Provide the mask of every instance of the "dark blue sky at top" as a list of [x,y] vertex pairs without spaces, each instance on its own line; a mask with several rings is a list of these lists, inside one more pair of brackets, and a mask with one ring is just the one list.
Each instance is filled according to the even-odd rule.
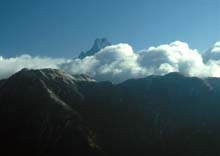
[[95,38],[102,37],[106,37],[113,43],[130,43],[136,51],[148,47],[173,42],[171,41],[179,40],[187,42],[192,48],[196,48],[202,51],[211,47],[215,42],[220,40],[220,0],[0,0],[0,56],[11,57],[23,54],[30,54],[34,56],[64,57],[67,58],[77,56],[80,51],[90,49]]

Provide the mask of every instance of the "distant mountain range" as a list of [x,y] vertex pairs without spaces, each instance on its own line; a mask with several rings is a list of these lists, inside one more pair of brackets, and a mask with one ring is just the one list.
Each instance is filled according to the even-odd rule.
[[81,52],[79,56],[80,59],[82,59],[86,57],[87,56],[91,56],[98,52],[102,49],[106,47],[111,45],[111,43],[105,38],[97,38],[94,42],[94,43],[91,49],[85,52]]
[[113,84],[110,82],[98,82],[86,75],[71,75],[59,70],[52,69],[32,70],[24,69],[9,78],[0,82],[0,155],[47,156],[71,156],[75,155],[80,156],[135,156],[142,155],[159,156],[163,155],[168,156],[215,156],[220,155],[220,112],[220,79],[216,78],[210,78],[202,79],[195,77],[188,77],[178,73],[171,73],[164,76],[149,76],[145,78],[128,80],[119,84]]

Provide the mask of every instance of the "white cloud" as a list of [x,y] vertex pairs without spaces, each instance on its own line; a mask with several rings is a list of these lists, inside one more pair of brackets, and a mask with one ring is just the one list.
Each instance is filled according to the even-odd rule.
[[84,59],[74,59],[70,60],[60,59],[46,58],[36,57],[32,57],[28,55],[23,55],[18,57],[12,58],[6,58],[0,57],[0,78],[5,78],[11,75],[19,70],[23,68],[32,68],[36,69],[45,68],[59,68],[73,74],[78,74],[83,73],[88,74],[98,80],[109,80],[115,82],[120,82],[130,78],[138,78],[143,77],[154,74],[161,75],[166,74],[170,72],[180,72],[191,76],[206,77],[220,77],[220,42],[218,42],[208,51],[203,55],[196,49],[191,49],[188,44],[180,41],[176,41],[169,44],[160,45],[155,47],[153,46],[147,49],[135,52],[131,46],[127,44],[122,44],[112,45],[104,48],[97,53],[92,56],[85,57]]
[[86,57],[82,60],[78,59],[73,60],[69,63],[64,64],[60,67],[67,71],[75,74],[78,73],[85,73],[90,75],[94,77],[99,80],[101,80],[122,81],[132,77],[136,77],[141,75],[143,76],[145,72],[144,71],[139,65],[138,62],[138,54],[134,53],[132,47],[127,44],[120,44],[116,45],[108,46],[97,53],[93,56]]
[[214,46],[211,50],[211,52],[216,53],[220,53],[220,42],[216,42]]
[[213,47],[204,53],[203,58],[204,56],[204,61],[215,60],[220,60],[220,42],[216,42]]
[[63,59],[55,59],[44,57],[45,58],[39,57],[32,57],[29,55],[20,55],[22,56],[11,58],[5,58],[1,56],[0,57],[0,79],[7,78],[10,76],[23,68],[41,69],[42,68],[58,68],[58,65],[65,62],[65,60]]
[[140,55],[140,59],[139,61],[143,68],[152,68],[154,69],[152,74],[164,74],[175,71],[194,76],[200,76],[201,72],[201,70],[205,67],[201,54],[196,50],[190,49],[188,45],[188,44],[178,41],[172,43],[171,44],[161,45],[157,47],[151,47],[148,49],[143,51],[138,55]]
[[162,75],[166,74],[170,72],[180,72],[192,76],[206,77],[211,76],[220,77],[220,61],[210,60],[206,63],[204,63],[203,58],[201,54],[198,50],[190,48],[187,43],[179,41],[175,41],[175,42],[145,49],[138,52],[134,52],[131,46],[127,44],[120,44],[106,47],[93,56],[87,57],[81,60],[73,60],[69,63],[63,65],[62,68],[69,72],[74,73],[86,73],[94,77],[99,80],[110,80],[115,82],[119,82],[131,78],[137,78],[142,77],[153,74]]

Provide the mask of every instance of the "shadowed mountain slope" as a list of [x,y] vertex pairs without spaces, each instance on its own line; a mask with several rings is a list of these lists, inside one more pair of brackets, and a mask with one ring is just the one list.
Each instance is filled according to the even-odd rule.
[[36,70],[29,70],[25,69],[10,77],[8,80],[0,81],[0,101],[1,127],[0,132],[1,152],[9,152],[8,156],[14,153],[23,153],[29,155],[104,155],[132,156],[141,155],[150,155],[183,156],[188,155],[193,156],[220,155],[220,151],[218,147],[220,146],[220,105],[220,79],[216,78],[210,78],[202,79],[194,77],[188,77],[178,73],[171,73],[164,76],[151,76],[140,79],[131,79],[119,84],[113,84],[110,82],[98,82],[86,75],[71,75],[59,70],[48,69]]
[[[0,143],[0,151],[1,155],[23,155],[50,156],[62,155],[66,156],[79,155],[102,155],[102,153],[98,146],[96,145],[94,136],[89,128],[85,124],[80,115],[75,109],[82,99],[82,95],[78,92],[76,82],[80,81],[84,81],[85,78],[80,76],[76,78],[61,71],[48,69],[42,70],[29,70],[25,69],[11,77],[2,85],[0,92],[0,112],[1,116],[0,121],[1,121],[0,134],[1,138]],[[71,97],[66,100],[63,100],[66,96]]]

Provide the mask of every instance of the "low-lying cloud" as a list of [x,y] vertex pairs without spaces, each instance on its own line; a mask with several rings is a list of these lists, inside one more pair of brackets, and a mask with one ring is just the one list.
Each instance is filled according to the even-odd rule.
[[32,57],[29,55],[21,55],[21,56],[10,58],[5,58],[1,56],[0,57],[0,79],[8,78],[10,76],[15,73],[24,68],[36,69],[47,68],[54,68],[58,69],[59,64],[65,63],[67,61],[63,59],[57,59],[45,57]]
[[176,41],[169,44],[160,45],[153,48],[153,46],[143,50],[135,52],[132,47],[128,44],[118,44],[109,46],[104,48],[92,56],[89,56],[82,59],[74,59],[70,60],[64,59],[59,59],[36,57],[32,57],[28,55],[23,55],[18,57],[12,58],[4,58],[0,56],[0,78],[6,78],[23,68],[34,68],[32,69],[51,68],[62,69],[69,73],[74,74],[87,74],[93,77],[98,80],[109,80],[115,82],[120,82],[132,78],[138,78],[143,77],[154,74],[159,75],[163,75],[172,72],[180,72],[187,75],[191,76],[206,77],[220,77],[220,42],[218,42],[209,50],[202,54],[198,50],[190,48],[188,44],[180,41]]

